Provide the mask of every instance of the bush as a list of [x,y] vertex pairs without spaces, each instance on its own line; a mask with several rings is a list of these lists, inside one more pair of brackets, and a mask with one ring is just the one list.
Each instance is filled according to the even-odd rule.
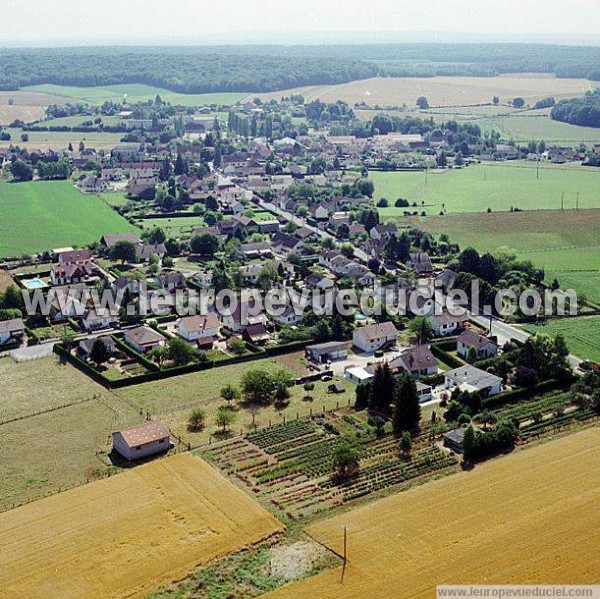
[[202,430],[205,425],[206,413],[203,408],[196,408],[190,415],[188,422],[188,430],[193,432]]

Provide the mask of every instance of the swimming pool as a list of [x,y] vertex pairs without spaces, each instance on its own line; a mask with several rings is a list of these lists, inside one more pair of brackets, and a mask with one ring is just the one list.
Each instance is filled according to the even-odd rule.
[[36,277],[31,279],[21,281],[22,285],[27,289],[38,289],[47,287],[47,284],[41,279]]

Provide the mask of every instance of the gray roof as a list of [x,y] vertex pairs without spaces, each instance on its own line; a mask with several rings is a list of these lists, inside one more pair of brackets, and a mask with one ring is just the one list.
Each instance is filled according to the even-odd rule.
[[445,374],[445,377],[457,385],[467,384],[478,389],[483,389],[501,381],[502,378],[477,368],[471,365],[466,365],[450,371]]

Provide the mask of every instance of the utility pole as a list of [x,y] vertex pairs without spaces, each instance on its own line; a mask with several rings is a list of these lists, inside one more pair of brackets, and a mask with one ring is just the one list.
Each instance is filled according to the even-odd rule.
[[538,158],[536,168],[536,178],[539,179],[539,172],[540,166],[539,162],[540,162]]
[[564,211],[564,190],[561,194],[561,211]]
[[343,564],[341,576],[341,581],[339,582],[343,583],[346,568],[347,562],[347,527],[348,526],[344,525],[342,526],[343,530]]
[[580,209],[579,208],[579,202],[580,192],[578,191],[576,195],[576,210]]

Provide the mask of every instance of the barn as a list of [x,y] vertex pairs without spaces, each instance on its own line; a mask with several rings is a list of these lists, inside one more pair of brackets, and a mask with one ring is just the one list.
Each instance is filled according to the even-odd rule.
[[113,445],[113,449],[130,461],[146,457],[167,451],[170,447],[170,435],[169,430],[165,424],[159,420],[147,422],[141,425],[112,433]]

